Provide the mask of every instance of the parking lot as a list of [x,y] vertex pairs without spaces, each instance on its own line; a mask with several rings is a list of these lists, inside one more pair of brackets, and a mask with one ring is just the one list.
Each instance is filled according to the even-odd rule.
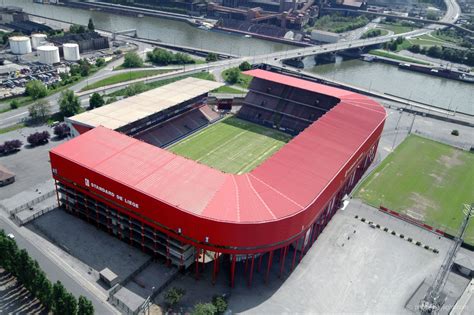
[[[0,188],[0,201],[14,196],[24,191],[31,190],[35,191],[35,187],[52,178],[51,173],[51,169],[49,161],[49,150],[66,140],[57,141],[53,139],[46,144],[31,148],[27,144],[26,138],[30,134],[39,131],[48,130],[53,137],[52,129],[46,126],[32,127],[24,128],[3,134],[0,134],[0,144],[7,140],[20,139],[23,143],[21,150],[12,154],[0,157],[0,163],[8,169],[16,174],[15,182],[9,185]],[[23,202],[28,202],[28,199]]]

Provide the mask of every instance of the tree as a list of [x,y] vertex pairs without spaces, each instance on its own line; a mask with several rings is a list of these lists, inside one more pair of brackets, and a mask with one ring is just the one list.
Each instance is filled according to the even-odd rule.
[[128,86],[125,90],[125,96],[128,97],[144,92],[147,89],[146,84],[142,83],[144,82],[139,82]]
[[29,115],[29,117],[31,121],[37,123],[41,123],[45,122],[50,115],[51,111],[50,105],[48,101],[44,100],[40,100],[28,107]]
[[183,297],[185,293],[185,290],[180,288],[172,287],[174,288],[169,289],[165,294],[165,300],[170,307],[172,307],[176,305],[180,302]]
[[93,315],[94,313],[94,308],[91,301],[90,301],[86,298],[84,296],[80,296],[78,302],[78,310],[77,315]]
[[95,31],[95,26],[93,22],[92,18],[89,18],[88,25],[87,27],[90,32]]
[[66,293],[63,300],[64,302],[64,308],[61,313],[62,314],[76,314],[77,312],[77,305],[78,303],[76,299],[71,293],[67,292]]
[[252,65],[249,62],[245,61],[243,62],[239,65],[239,69],[242,71],[247,71],[252,69]]
[[30,145],[34,147],[34,146],[41,145],[47,143],[50,138],[50,135],[48,131],[44,131],[42,132],[36,132],[31,134],[27,137],[27,141]]
[[41,81],[37,80],[30,80],[26,85],[25,93],[28,95],[34,100],[44,97],[47,95],[47,89],[46,87]]
[[217,312],[222,314],[223,313],[227,310],[227,301],[221,296],[214,296],[213,299],[212,303],[216,308]]
[[71,33],[76,33],[78,34],[87,32],[85,26],[76,24],[74,24],[70,26],[69,31]]
[[206,57],[206,62],[213,62],[218,60],[218,55],[215,53],[208,53],[208,55]]
[[19,151],[19,150],[23,144],[20,140],[14,139],[16,140],[12,140],[6,141],[1,145],[0,146],[0,154],[10,154]]
[[227,73],[226,81],[231,84],[233,84],[238,83],[240,76],[240,72],[239,68],[232,68],[228,70]]
[[70,130],[69,126],[65,123],[61,123],[61,124],[56,125],[53,130],[53,133],[60,139],[61,139],[69,135],[70,134]]
[[427,13],[426,18],[429,20],[438,20],[439,18],[438,14],[433,10],[429,10]]
[[60,111],[65,117],[69,117],[74,115],[78,113],[79,112],[81,107],[79,98],[76,96],[72,90],[66,90],[62,92],[59,99],[59,103]]
[[126,54],[124,58],[123,67],[128,68],[139,68],[143,66],[143,61],[139,55],[135,52],[130,52]]
[[82,77],[85,77],[89,75],[90,73],[91,68],[91,64],[85,59],[83,59],[78,62],[79,64],[79,72]]
[[102,106],[106,103],[105,102],[102,96],[98,93],[93,93],[90,98],[89,101],[89,109],[97,108]]
[[10,108],[13,109],[17,109],[19,106],[20,105],[18,100],[12,100],[10,103]]
[[67,292],[66,290],[60,281],[58,281],[53,285],[52,292],[52,310],[53,314],[68,314],[62,311],[65,309],[65,301]]
[[195,305],[193,311],[190,313],[193,315],[213,315],[217,313],[217,308],[211,303],[199,303]]
[[427,55],[436,58],[440,58],[442,55],[442,51],[441,47],[437,46],[431,46],[427,51]]
[[103,58],[97,58],[95,64],[95,66],[100,68],[101,67],[105,65],[106,63],[105,59]]
[[420,53],[421,49],[420,45],[416,44],[412,45],[407,49],[410,51],[414,53]]

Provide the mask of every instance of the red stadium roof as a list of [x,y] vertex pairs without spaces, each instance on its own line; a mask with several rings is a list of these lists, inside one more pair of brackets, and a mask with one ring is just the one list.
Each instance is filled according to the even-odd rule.
[[278,220],[297,214],[307,208],[318,198],[369,138],[384,122],[386,114],[382,106],[367,97],[354,93],[299,79],[261,70],[251,70],[246,73],[261,79],[272,81],[315,92],[334,96],[340,99],[340,103],[307,128],[272,156],[251,172],[239,175],[228,174],[103,127],[98,127],[55,148],[51,152],[129,187],[193,215],[216,221],[236,223],[259,223]]

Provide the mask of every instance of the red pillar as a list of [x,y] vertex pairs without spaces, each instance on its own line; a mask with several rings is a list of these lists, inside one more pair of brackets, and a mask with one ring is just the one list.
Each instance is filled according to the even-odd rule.
[[255,256],[256,255],[252,254],[251,264],[250,268],[250,272],[248,280],[248,285],[250,288],[252,281],[253,272],[254,266],[254,260]]
[[257,269],[260,274],[262,261],[263,259],[264,253],[261,253],[259,259],[258,265],[258,269]]
[[55,179],[55,190],[57,199],[58,207],[60,207],[60,202],[58,190],[57,182]]
[[231,270],[231,282],[230,284],[233,289],[234,286],[235,269],[236,259],[236,255],[232,255]]
[[216,279],[216,277],[218,269],[218,254],[216,251],[214,254],[214,265],[212,279],[212,283],[214,286]]
[[271,265],[272,263],[273,255],[274,251],[272,250],[269,255],[269,258],[266,272],[265,279],[265,283],[267,283]]
[[195,279],[198,280],[199,276],[199,252],[200,252],[199,248],[196,248],[195,259]]
[[202,261],[202,269],[204,272],[205,264],[205,259],[206,251],[204,248],[203,252]]
[[247,274],[248,266],[248,255],[247,253],[245,260],[245,267],[244,274],[246,275]]
[[301,250],[299,261],[300,262],[301,262],[304,252],[305,247],[306,233],[307,233],[305,230],[305,232],[302,239],[303,239]]
[[297,241],[293,243],[293,246],[296,242],[296,246],[294,246],[294,253],[292,261],[291,270],[293,270],[295,265],[297,251],[297,247],[298,241]]
[[288,249],[288,245],[284,247],[283,255],[281,259],[280,268],[280,274],[279,276],[281,279],[283,271],[286,257],[287,249]]

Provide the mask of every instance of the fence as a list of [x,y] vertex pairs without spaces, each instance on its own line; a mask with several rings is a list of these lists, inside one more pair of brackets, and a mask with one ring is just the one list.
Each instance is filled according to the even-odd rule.
[[9,211],[9,214],[12,216],[17,213],[34,205],[54,195],[55,194],[55,190],[53,190],[40,196],[36,198],[32,199],[32,200],[13,209]]
[[12,214],[11,216],[12,220],[20,226],[21,226],[39,217],[40,216],[57,208],[57,205],[52,205],[24,219],[19,218],[16,213]]
[[463,150],[470,151],[472,147],[473,149],[474,147],[474,142],[470,142],[460,141],[455,140],[456,136],[450,135],[452,136],[446,137],[434,136],[434,135],[423,132],[424,131],[415,130],[413,133],[422,137],[442,143],[452,146],[456,147]]

